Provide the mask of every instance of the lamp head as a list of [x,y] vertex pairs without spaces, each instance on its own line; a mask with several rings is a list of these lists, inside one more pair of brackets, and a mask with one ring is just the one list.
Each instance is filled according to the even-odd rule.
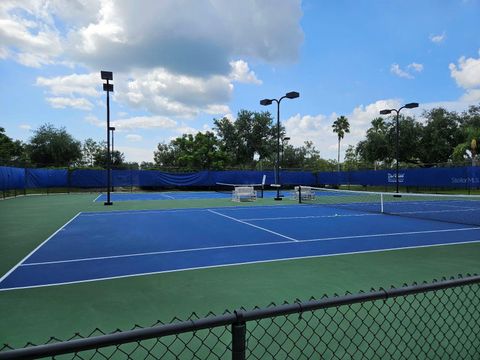
[[113,126],[109,127],[109,130],[114,131],[115,131],[115,127],[111,127]]
[[113,80],[113,73],[109,71],[101,71],[101,79],[106,80]]
[[284,136],[283,141],[288,141],[292,138],[288,137],[285,137]]
[[389,109],[383,109],[385,110],[381,110],[380,113],[382,115],[386,115],[391,113],[393,111]]
[[287,98],[292,99],[297,98],[299,97],[299,93],[295,91],[291,91],[293,92],[289,92],[284,96]]
[[420,105],[417,103],[409,103],[404,106],[404,107],[409,109],[416,108]]
[[260,101],[260,105],[266,106],[271,105],[273,101],[269,99],[264,99]]

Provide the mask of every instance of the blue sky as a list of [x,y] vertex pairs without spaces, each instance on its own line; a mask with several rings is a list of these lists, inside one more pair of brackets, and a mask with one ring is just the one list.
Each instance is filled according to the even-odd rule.
[[227,0],[142,0],[136,1],[114,0],[1,0],[0,5],[0,123],[11,137],[27,141],[33,130],[46,122],[65,127],[77,140],[105,138],[105,96],[99,70],[113,70],[115,91],[111,106],[112,121],[117,128],[115,143],[129,161],[151,161],[156,144],[169,141],[185,132],[193,133],[211,129],[214,118],[228,117],[233,120],[240,109],[277,111],[274,107],[265,108],[259,105],[259,99],[279,97],[291,90],[300,91],[300,99],[282,101],[281,118],[293,145],[300,145],[306,140],[312,141],[325,158],[335,158],[337,140],[331,129],[332,122],[342,114],[350,120],[351,132],[344,139],[342,149],[361,140],[370,122],[382,108],[397,107],[406,102],[420,102],[420,108],[411,113],[421,120],[421,112],[439,105],[459,112],[480,101],[480,0],[369,1]]

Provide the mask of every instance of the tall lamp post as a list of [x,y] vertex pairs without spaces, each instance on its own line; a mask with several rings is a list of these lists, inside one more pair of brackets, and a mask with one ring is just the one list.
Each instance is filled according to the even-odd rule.
[[392,113],[393,112],[397,113],[396,114],[396,193],[399,193],[399,115],[401,110],[405,108],[409,109],[416,108],[420,105],[417,103],[409,103],[397,109],[384,109],[380,111],[381,116],[382,115],[387,115]]
[[284,164],[284,144],[285,142],[290,140],[292,138],[288,137],[284,137],[282,140],[282,159],[281,157],[282,167]]
[[[111,132],[111,137],[112,141],[111,152],[113,158],[114,156],[114,135],[115,127],[109,127],[109,129]],[[115,178],[112,178],[111,191],[114,192],[114,183],[113,179]],[[112,162],[113,164],[113,161]]]
[[260,105],[266,106],[270,105],[274,102],[278,103],[277,104],[277,153],[275,171],[276,169],[275,176],[275,185],[277,188],[277,195],[274,199],[278,201],[283,199],[280,196],[280,184],[279,175],[280,153],[280,103],[284,98],[293,99],[299,97],[299,93],[294,91],[287,93],[279,99],[264,99],[260,101]]
[[111,182],[111,164],[110,143],[110,116],[109,93],[114,91],[113,84],[110,84],[109,81],[113,80],[113,73],[109,71],[101,71],[101,79],[107,81],[103,85],[103,90],[107,92],[107,200],[103,205],[113,205],[110,198]]

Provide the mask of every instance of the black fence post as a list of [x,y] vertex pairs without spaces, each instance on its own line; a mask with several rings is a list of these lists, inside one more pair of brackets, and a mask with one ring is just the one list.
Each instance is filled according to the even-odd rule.
[[237,320],[231,325],[232,337],[232,360],[246,360],[246,323],[243,318],[243,311],[235,311],[235,316],[236,314]]

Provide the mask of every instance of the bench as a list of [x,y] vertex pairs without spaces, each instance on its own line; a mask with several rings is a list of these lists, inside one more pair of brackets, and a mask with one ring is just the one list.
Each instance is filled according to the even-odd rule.
[[257,195],[255,190],[254,187],[248,186],[242,186],[240,187],[235,187],[234,191],[232,193],[232,201],[240,202],[243,201],[254,201],[257,199]]
[[295,186],[292,195],[293,200],[298,200],[300,192],[301,192],[301,200],[314,200],[315,198],[315,192],[313,188],[309,186]]

